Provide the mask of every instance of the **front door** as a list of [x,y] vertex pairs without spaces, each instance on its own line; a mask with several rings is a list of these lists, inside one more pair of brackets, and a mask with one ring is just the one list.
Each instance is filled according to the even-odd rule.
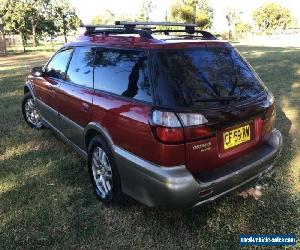
[[93,73],[94,51],[91,47],[77,47],[74,52],[67,71],[65,79],[59,86],[56,93],[56,99],[58,103],[58,110],[60,114],[60,126],[65,136],[74,143],[81,148],[84,149],[84,144],[83,135],[84,129],[91,120],[91,109],[94,91],[93,88]]
[[58,107],[56,97],[56,92],[62,80],[65,76],[66,69],[73,49],[66,49],[58,52],[54,55],[45,68],[43,77],[41,77],[34,79],[34,86],[36,90],[37,98],[37,103],[41,114],[44,120],[45,120],[53,126],[57,128],[59,127]]

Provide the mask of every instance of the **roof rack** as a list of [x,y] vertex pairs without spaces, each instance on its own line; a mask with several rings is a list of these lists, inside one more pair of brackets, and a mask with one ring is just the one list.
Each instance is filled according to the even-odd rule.
[[82,26],[86,28],[85,35],[90,35],[101,34],[105,35],[114,34],[136,34],[140,35],[141,38],[153,39],[151,32],[149,32],[145,26],[145,29],[135,29],[135,28],[131,26],[119,25],[83,25],[85,26]]
[[[101,34],[105,35],[114,34],[138,34],[142,38],[153,39],[152,34],[157,33],[162,33],[168,35],[171,33],[185,33],[189,34],[188,38],[192,38],[192,34],[202,34],[201,39],[211,39],[213,40],[218,39],[214,35],[207,31],[197,30],[198,25],[190,23],[184,23],[162,22],[132,22],[116,21],[114,25],[85,25],[86,30],[85,35]],[[178,29],[174,30],[170,29],[156,29],[156,26],[169,27],[184,27],[184,29]],[[199,38],[199,36],[195,36],[195,38]]]

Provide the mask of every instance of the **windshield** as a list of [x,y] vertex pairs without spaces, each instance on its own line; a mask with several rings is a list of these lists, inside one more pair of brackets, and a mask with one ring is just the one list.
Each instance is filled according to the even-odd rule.
[[261,81],[248,64],[237,52],[233,47],[205,47],[204,48],[175,50],[163,50],[153,52],[153,66],[154,89],[157,99],[157,104],[162,106],[181,107],[201,106],[202,108],[213,107],[217,107],[233,101],[243,101],[256,96],[262,92],[265,88]]

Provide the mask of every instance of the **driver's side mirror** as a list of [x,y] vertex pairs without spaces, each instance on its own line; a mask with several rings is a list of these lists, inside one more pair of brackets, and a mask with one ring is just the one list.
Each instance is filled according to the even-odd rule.
[[42,67],[35,67],[31,69],[31,75],[35,77],[41,77],[43,74],[44,73]]

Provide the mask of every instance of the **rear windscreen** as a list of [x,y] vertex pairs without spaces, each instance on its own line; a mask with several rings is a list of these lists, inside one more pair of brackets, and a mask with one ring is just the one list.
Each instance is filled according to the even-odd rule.
[[153,84],[157,105],[176,107],[190,107],[194,106],[203,108],[207,108],[211,107],[215,108],[230,102],[240,102],[254,97],[260,94],[265,88],[261,81],[248,64],[237,52],[233,47],[203,47],[205,48],[174,50],[170,50],[152,51],[152,64]]

